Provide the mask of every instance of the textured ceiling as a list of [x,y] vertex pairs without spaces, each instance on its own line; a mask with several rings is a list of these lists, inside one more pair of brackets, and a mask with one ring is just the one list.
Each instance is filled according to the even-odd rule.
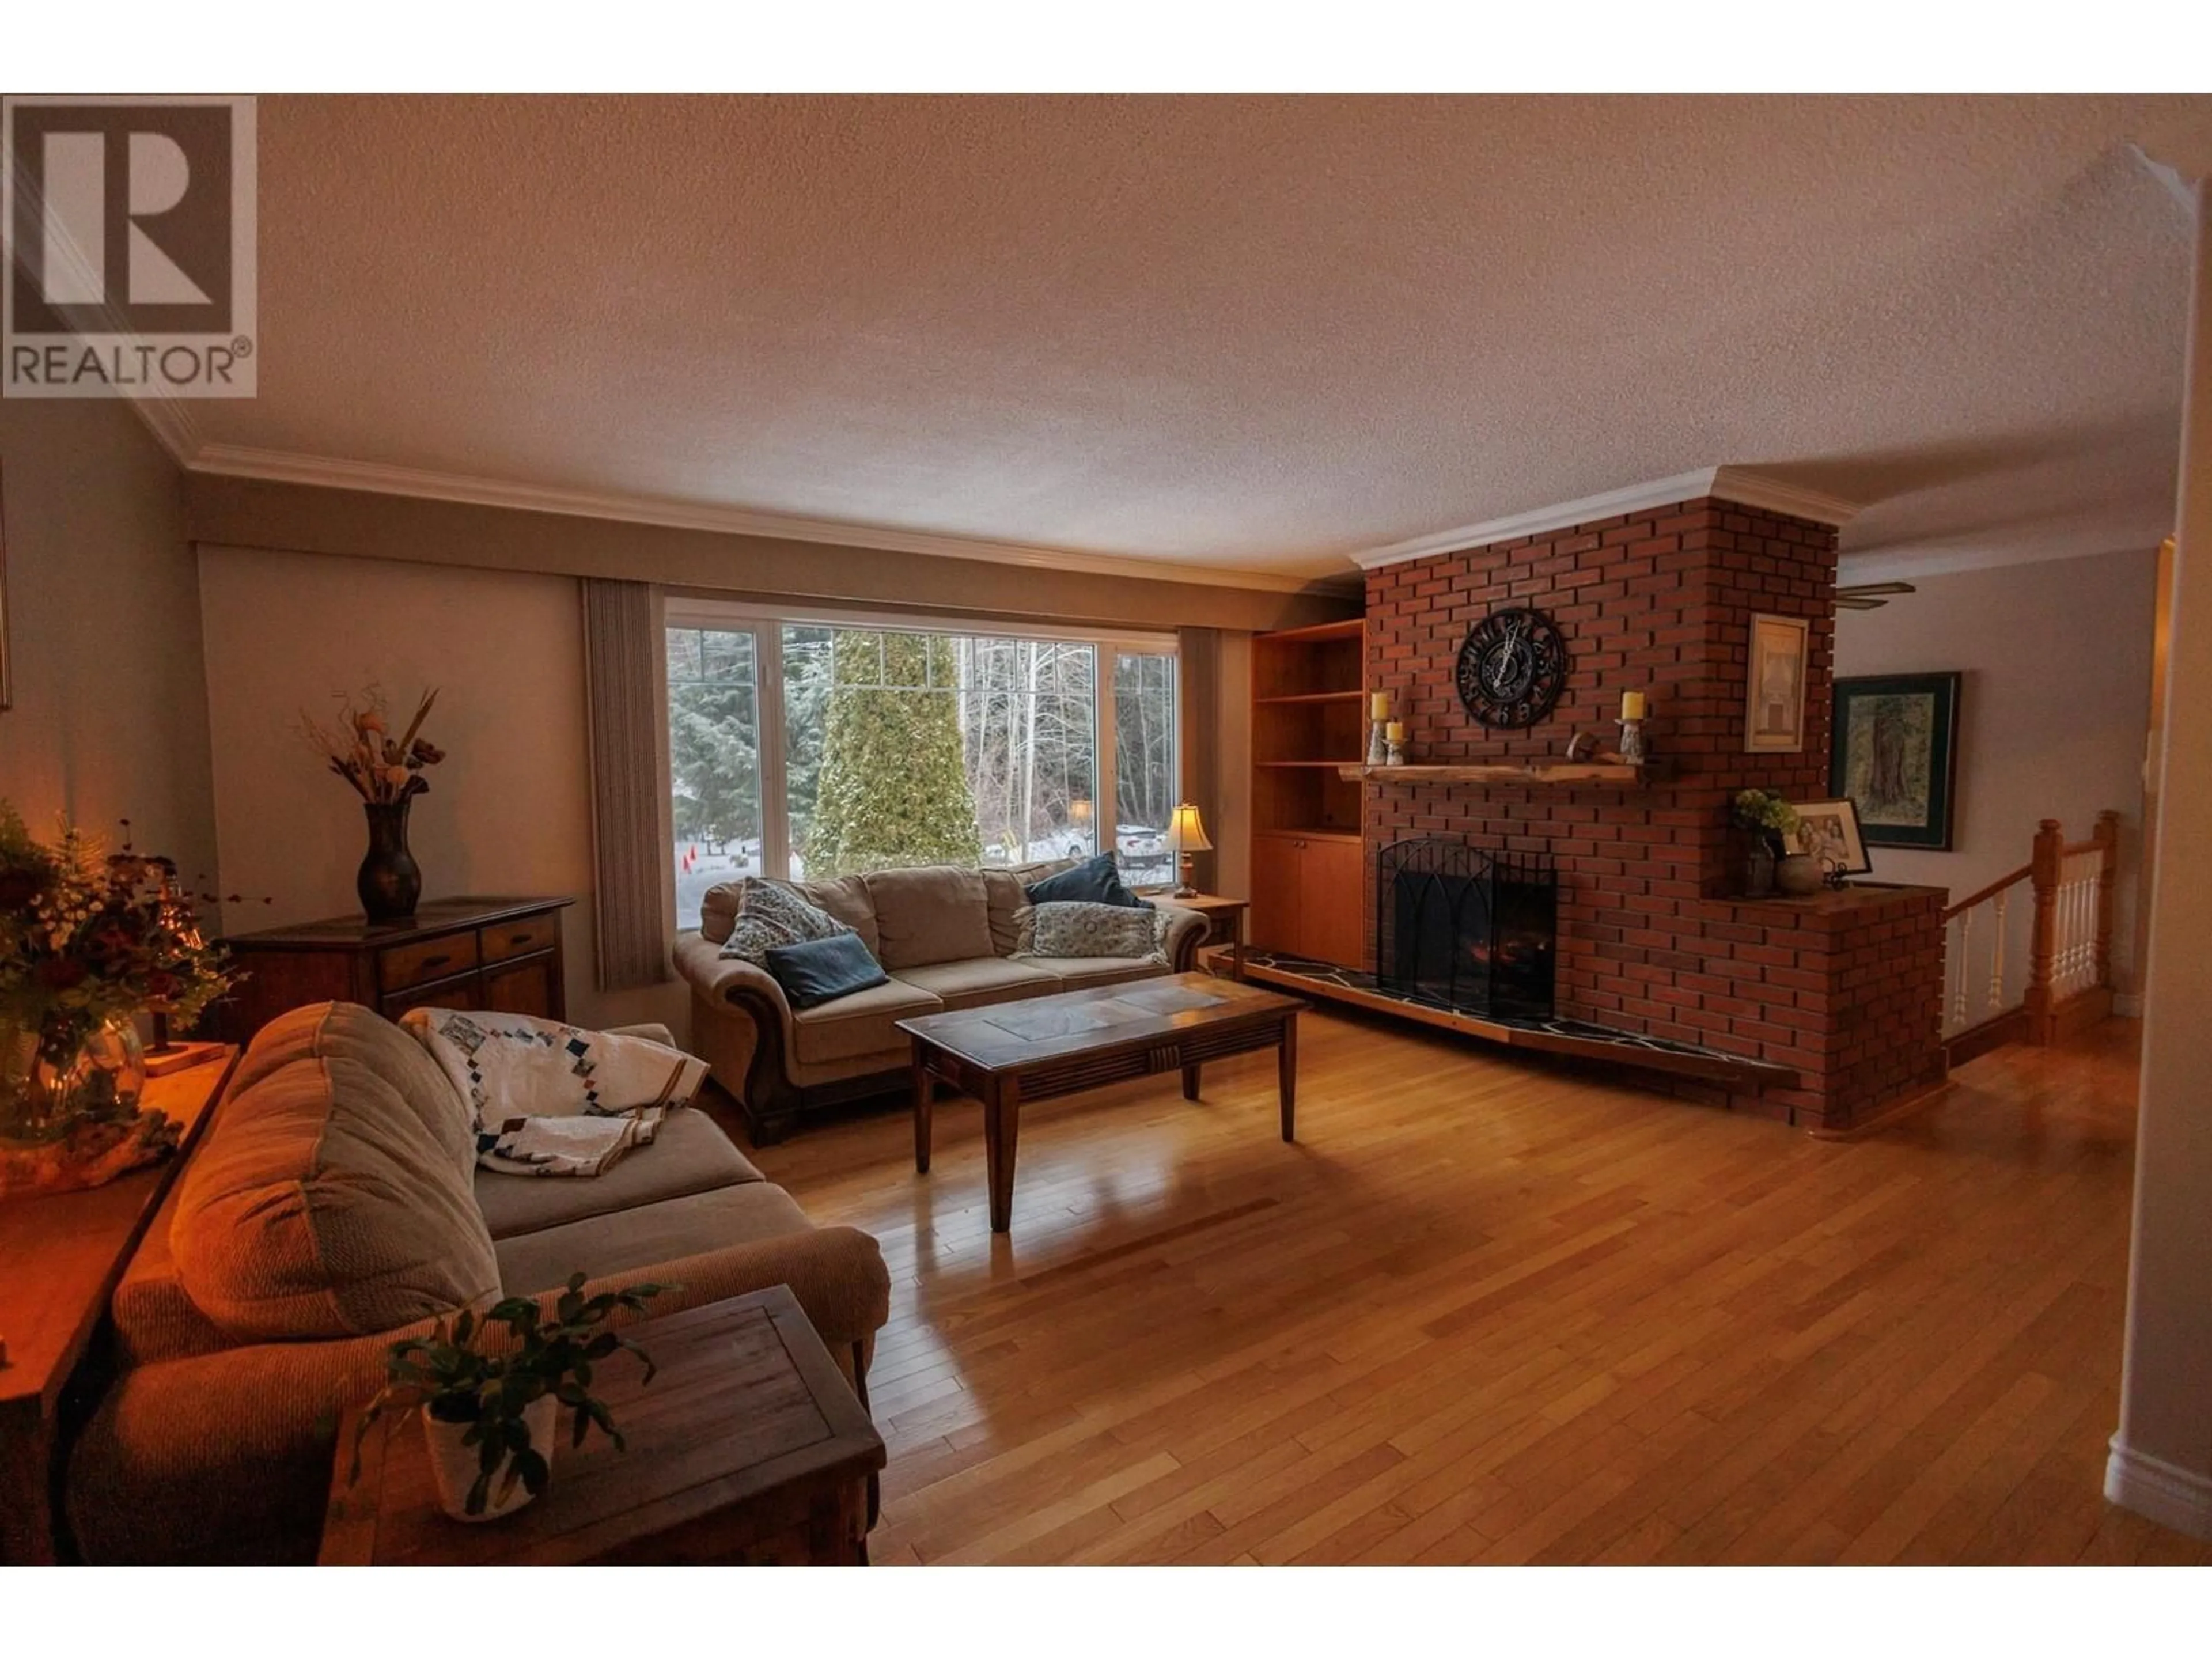
[[264,99],[260,109],[261,396],[191,408],[198,442],[1255,572],[1342,573],[1348,553],[1701,466],[1747,465],[1868,505],[1844,538],[1863,568],[2048,557],[2148,545],[2170,527],[2187,257],[2187,209],[2127,147],[2174,159],[2212,143],[2212,99]]

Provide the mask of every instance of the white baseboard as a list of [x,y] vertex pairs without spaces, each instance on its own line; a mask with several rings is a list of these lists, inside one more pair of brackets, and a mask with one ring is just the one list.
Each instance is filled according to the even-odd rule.
[[2132,994],[2116,994],[2113,999],[2112,1012],[2116,1017],[2140,1019],[2143,1014],[2143,1004],[2142,995]]
[[2212,1540],[2212,1475],[2188,1469],[2154,1456],[2127,1449],[2116,1434],[2112,1439],[2103,1494],[2110,1501],[2197,1539]]

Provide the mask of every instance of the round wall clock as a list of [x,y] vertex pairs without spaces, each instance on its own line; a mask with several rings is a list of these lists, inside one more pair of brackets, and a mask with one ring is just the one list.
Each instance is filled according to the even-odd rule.
[[1526,608],[1507,608],[1492,612],[1471,629],[1459,652],[1455,672],[1456,690],[1470,714],[1485,727],[1516,729],[1531,726],[1549,714],[1562,692],[1569,663],[1564,641],[1557,628],[1544,613]]

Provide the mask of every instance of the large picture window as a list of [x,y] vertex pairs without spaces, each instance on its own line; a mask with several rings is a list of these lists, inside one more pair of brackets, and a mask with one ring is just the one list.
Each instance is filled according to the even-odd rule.
[[731,606],[672,607],[667,633],[671,775],[678,925],[695,926],[706,889],[748,873],[811,879],[929,862],[1007,866],[1114,848],[1132,884],[1161,885],[1174,880],[1174,858],[1165,836],[1177,795],[1176,659],[1171,639],[981,635],[918,626],[750,616]]

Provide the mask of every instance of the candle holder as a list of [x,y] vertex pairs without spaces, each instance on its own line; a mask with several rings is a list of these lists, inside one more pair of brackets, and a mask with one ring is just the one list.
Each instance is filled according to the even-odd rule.
[[1402,738],[1386,739],[1387,757],[1384,764],[1393,768],[1405,764],[1406,754],[1405,744]]
[[1619,752],[1622,762],[1632,764],[1642,764],[1647,758],[1641,720],[1623,720],[1618,721],[1620,735]]
[[1389,747],[1386,734],[1386,720],[1370,720],[1370,730],[1365,763],[1371,766],[1379,766],[1392,763],[1389,757]]

